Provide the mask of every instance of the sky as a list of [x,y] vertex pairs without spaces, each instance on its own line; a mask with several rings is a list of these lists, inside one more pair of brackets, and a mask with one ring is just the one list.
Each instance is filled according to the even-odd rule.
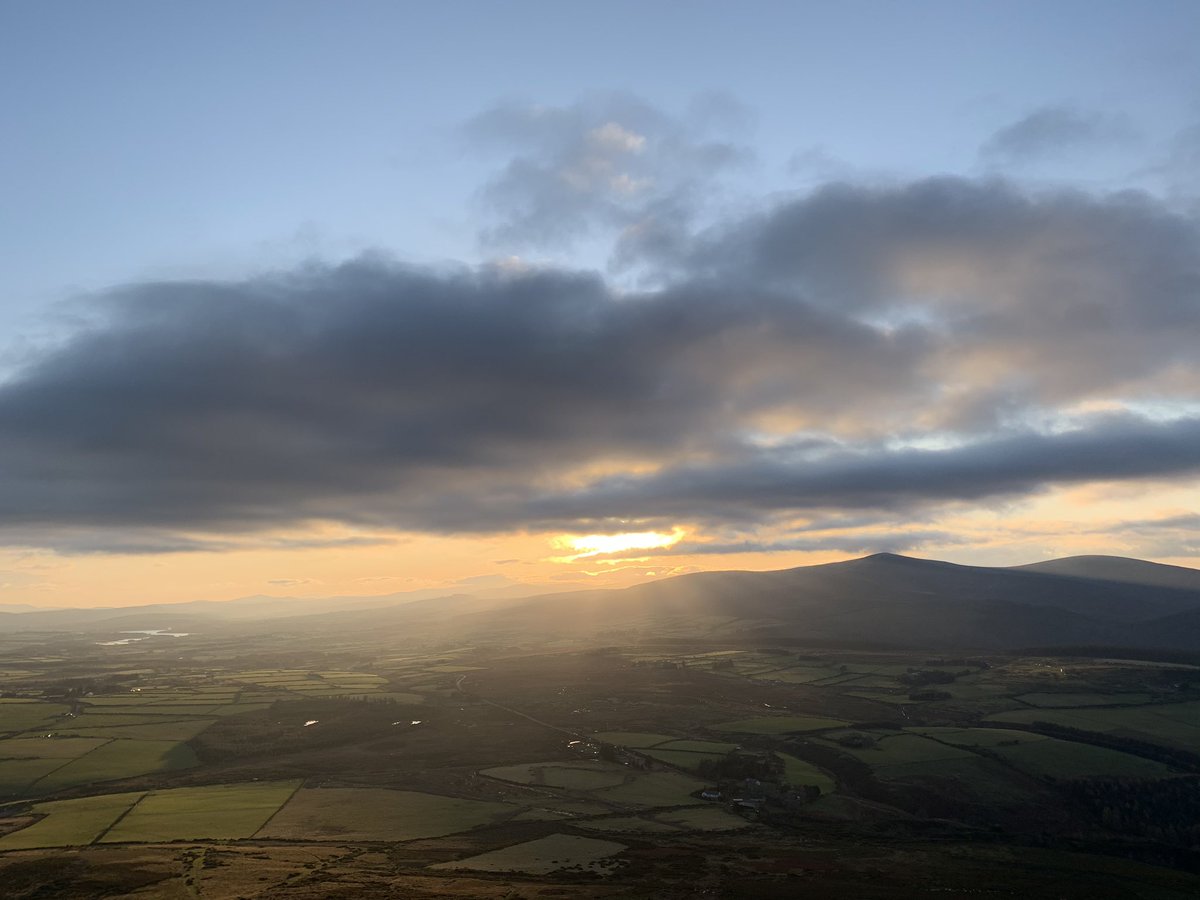
[[701,569],[774,569],[889,551],[973,564],[1012,565],[1072,554],[1109,553],[1200,567],[1200,53],[1200,4],[1181,2],[502,3],[162,2],[65,3],[0,3],[0,248],[0,605],[89,606],[236,598],[625,585]]

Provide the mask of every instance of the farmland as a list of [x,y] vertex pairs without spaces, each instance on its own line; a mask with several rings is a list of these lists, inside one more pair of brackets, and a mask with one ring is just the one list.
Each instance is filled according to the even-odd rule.
[[104,833],[100,842],[164,842],[180,840],[248,838],[255,834],[299,788],[298,782],[278,782],[211,786],[154,791],[142,797]]
[[469,830],[515,814],[518,810],[508,804],[460,799],[415,792],[366,789],[319,788],[300,790],[259,833],[260,837],[284,839],[390,841],[404,841],[441,836]]
[[[157,872],[163,892],[205,885],[241,896],[349,896],[364,871],[399,892],[449,885],[471,897],[512,884],[534,897],[543,889],[621,891],[648,882],[685,897],[697,872],[719,865],[721,877],[784,887],[790,870],[845,887],[844,896],[872,896],[879,859],[896,860],[951,888],[961,867],[937,868],[947,846],[983,874],[1038,883],[1047,867],[1062,867],[1097,896],[1125,876],[1186,897],[1194,884],[1181,870],[1138,868],[1139,844],[1119,844],[1124,855],[1104,855],[1117,838],[1087,798],[1100,779],[1145,786],[1154,805],[1132,811],[1146,835],[1197,776],[1189,755],[1200,726],[1200,697],[1180,687],[1179,670],[1138,663],[1014,656],[954,659],[845,650],[644,645],[632,650],[569,645],[547,648],[446,645],[398,650],[388,642],[295,640],[285,648],[251,639],[173,644],[180,659],[165,661],[137,643],[82,650],[68,677],[57,658],[33,665],[25,638],[19,667],[0,662],[0,791],[0,876],[67,849],[90,866],[126,866],[130,887]],[[972,841],[976,830],[999,826],[1018,837],[1034,821],[1045,854],[1003,858]],[[1160,838],[1154,854],[1189,852]]]
[[628,848],[620,843],[562,834],[553,835],[482,854],[452,863],[443,863],[434,868],[451,870],[466,869],[495,872],[517,872],[537,875],[564,870],[576,870],[603,873],[612,867],[608,859]]

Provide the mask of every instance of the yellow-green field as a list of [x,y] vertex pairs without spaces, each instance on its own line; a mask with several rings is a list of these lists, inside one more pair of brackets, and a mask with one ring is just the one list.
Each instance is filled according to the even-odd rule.
[[87,845],[99,838],[114,822],[145,795],[141,792],[109,794],[79,799],[40,803],[33,807],[33,813],[44,817],[30,826],[0,837],[0,850],[9,850]]
[[786,781],[794,787],[805,785],[814,785],[821,789],[822,796],[831,793],[836,789],[836,783],[826,772],[809,763],[794,756],[784,753],[778,754],[784,763],[784,776]]
[[248,838],[255,834],[299,788],[299,781],[207,786],[156,791],[145,796],[100,839],[101,843],[124,842],[166,842],[175,840]]

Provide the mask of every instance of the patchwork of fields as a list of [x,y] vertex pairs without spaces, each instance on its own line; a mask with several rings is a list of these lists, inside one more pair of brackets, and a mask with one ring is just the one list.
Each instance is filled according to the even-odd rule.
[[[202,878],[204,854],[219,846],[281,858],[296,850],[295,879],[346,852],[453,878],[608,877],[659,863],[655,847],[743,847],[752,872],[761,845],[783,847],[799,830],[864,823],[887,832],[886,823],[1037,823],[1073,836],[1096,826],[1069,791],[1093,778],[1160,787],[1163,797],[1191,777],[1185,759],[1200,743],[1200,700],[1155,669],[1030,658],[949,661],[816,652],[730,649],[696,652],[615,651],[579,654],[557,647],[536,658],[459,648],[401,654],[390,648],[373,658],[321,646],[306,668],[298,657],[233,654],[223,667],[209,663],[175,675],[153,660],[109,680],[67,679],[38,695],[33,665],[6,684],[16,696],[0,697],[0,862],[59,848],[86,848],[88,854],[147,852],[174,844],[193,861],[182,870]],[[794,848],[771,864],[804,869]],[[1145,742],[1144,752],[1119,745],[1118,739]],[[104,650],[134,656],[137,645]],[[1155,746],[1182,754],[1155,758]],[[1079,731],[1054,732],[1045,723]]]

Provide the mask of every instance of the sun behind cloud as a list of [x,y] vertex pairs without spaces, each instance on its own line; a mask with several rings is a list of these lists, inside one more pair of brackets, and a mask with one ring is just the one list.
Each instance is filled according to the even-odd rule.
[[679,542],[686,535],[682,529],[676,528],[669,533],[657,532],[633,532],[612,534],[564,535],[552,541],[556,548],[568,549],[576,551],[573,555],[552,558],[557,562],[570,562],[606,554],[623,553],[627,551],[658,549],[669,547]]

